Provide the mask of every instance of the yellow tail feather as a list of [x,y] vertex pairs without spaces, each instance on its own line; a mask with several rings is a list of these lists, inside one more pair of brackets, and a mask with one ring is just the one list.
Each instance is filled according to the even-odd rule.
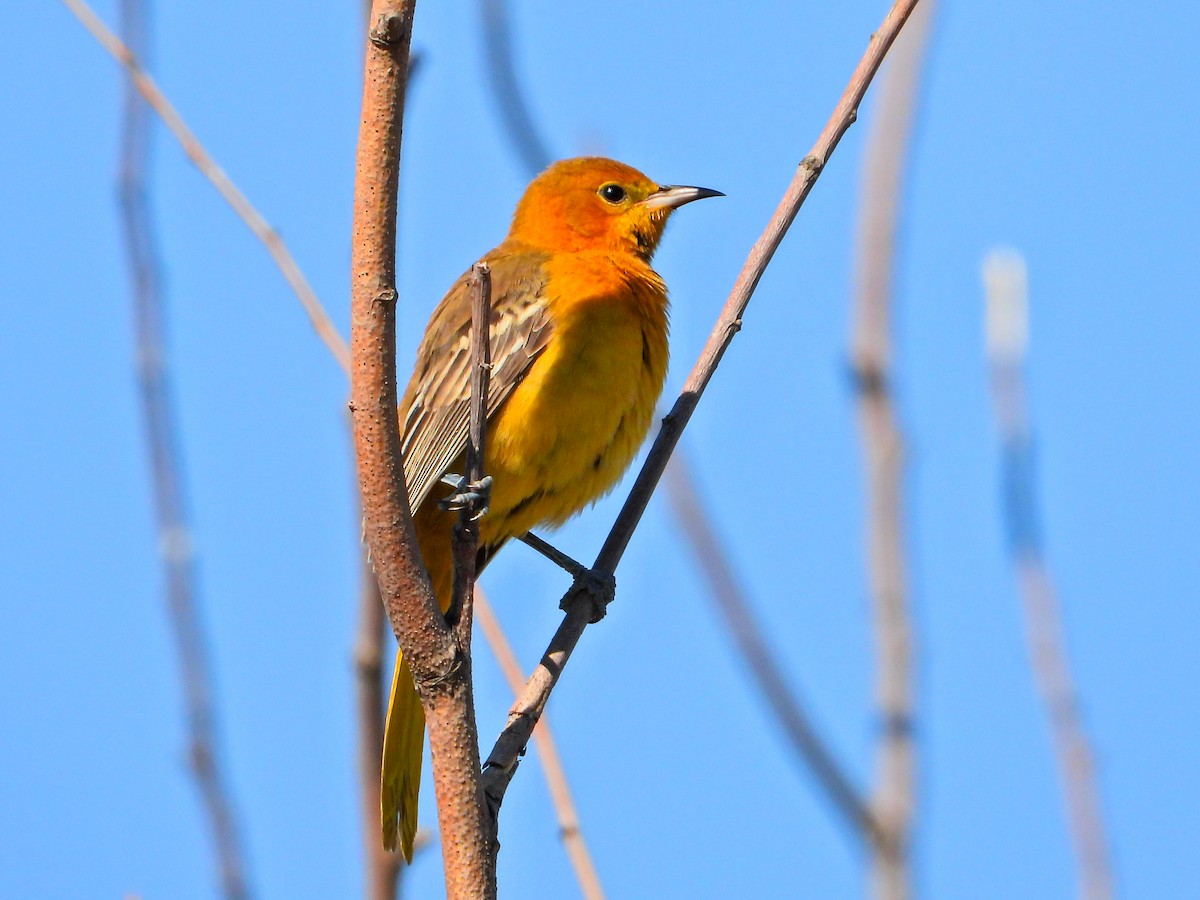
[[398,837],[401,851],[406,861],[411,863],[417,824],[418,799],[422,767],[425,721],[423,710],[415,689],[411,672],[402,654],[398,653],[396,661],[386,720],[381,771],[381,819],[383,843],[388,850],[395,850]]

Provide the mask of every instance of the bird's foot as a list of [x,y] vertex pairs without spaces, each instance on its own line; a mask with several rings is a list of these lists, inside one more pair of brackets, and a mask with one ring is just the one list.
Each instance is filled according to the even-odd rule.
[[605,617],[607,606],[615,597],[615,576],[592,569],[580,563],[531,532],[517,538],[558,565],[572,576],[574,583],[561,602],[559,607],[566,612],[578,602],[589,603],[589,623],[593,624]]
[[527,532],[517,538],[532,548],[560,567],[574,578],[577,578],[588,571],[587,567],[569,556],[531,532]]
[[475,482],[468,482],[465,476],[454,474],[447,474],[440,480],[454,489],[453,493],[438,502],[439,509],[450,511],[467,511],[471,521],[477,521],[489,512],[491,487],[493,483],[493,476],[486,476]]
[[593,625],[605,617],[608,604],[615,598],[616,582],[613,574],[590,569],[586,569],[575,575],[574,583],[560,604],[560,608],[567,612],[577,603],[589,603],[589,623]]

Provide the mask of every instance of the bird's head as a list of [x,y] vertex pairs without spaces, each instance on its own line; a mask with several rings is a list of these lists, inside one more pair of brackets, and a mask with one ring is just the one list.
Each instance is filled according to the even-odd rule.
[[516,209],[509,238],[549,252],[573,252],[583,250],[608,250],[633,254],[648,263],[660,241],[669,215],[676,208],[694,200],[723,195],[717,191],[699,187],[659,185],[637,170],[617,161],[596,157],[585,157],[561,161],[552,165],[531,182]]

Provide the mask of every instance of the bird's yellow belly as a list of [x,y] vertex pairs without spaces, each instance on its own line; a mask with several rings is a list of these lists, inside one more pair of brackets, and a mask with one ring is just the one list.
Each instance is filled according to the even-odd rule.
[[556,332],[554,341],[492,421],[489,431],[486,471],[494,477],[491,511],[482,524],[482,537],[487,544],[523,533],[538,525],[558,525],[612,489],[634,457],[649,428],[665,373],[666,353],[665,326],[659,334],[628,309],[602,305],[568,331]]

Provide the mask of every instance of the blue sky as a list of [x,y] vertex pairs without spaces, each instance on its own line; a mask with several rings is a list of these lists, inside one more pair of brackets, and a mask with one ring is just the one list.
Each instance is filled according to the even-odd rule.
[[[920,650],[918,883],[925,897],[1063,898],[1074,893],[1073,867],[1048,734],[1034,689],[999,517],[998,458],[982,352],[981,259],[997,243],[1025,252],[1032,282],[1030,384],[1045,532],[1099,773],[1123,897],[1200,896],[1198,710],[1187,684],[1197,684],[1200,397],[1194,356],[1200,329],[1200,173],[1200,66],[1192,46],[1200,15],[1186,4],[942,3],[906,207],[897,297],[897,394],[911,447],[907,494],[913,592]],[[0,289],[6,315],[0,339],[2,601],[0,785],[0,897],[213,897],[207,837],[185,770],[179,684],[163,609],[133,371],[129,301],[113,198],[120,82],[115,65],[58,3],[22,3],[0,63],[7,140],[0,141]],[[351,697],[358,532],[344,413],[346,386],[266,254],[161,131],[153,159],[154,204],[164,251],[174,385],[229,767],[260,897],[354,896],[361,878]],[[581,644],[550,709],[598,869],[612,897],[853,896],[863,893],[862,856],[793,760],[735,658],[666,507],[656,500],[621,566],[619,602]],[[599,6],[516,4],[517,63],[535,115],[559,155],[604,151],[665,182],[711,185],[729,196],[680,211],[656,261],[674,297],[671,393],[682,383],[743,259],[834,104],[886,4],[646,4],[616,0]],[[810,711],[859,784],[871,778],[872,643],[861,554],[862,484],[854,410],[844,371],[862,125],[847,135],[773,263],[685,441],[733,560]],[[287,240],[337,322],[346,331],[350,208],[360,68],[360,4],[160,4],[151,69],[197,134]],[[401,370],[444,287],[502,235],[527,176],[505,142],[484,80],[478,12],[472,2],[419,6],[414,43],[425,59],[406,118],[400,244]],[[573,883],[537,766],[526,764],[505,801],[500,879],[509,896],[571,896]],[[527,667],[555,627],[564,577],[518,546],[501,555],[484,580]],[[477,677],[480,730],[490,741],[511,698],[482,645]],[[617,509],[611,498],[558,534],[565,551],[590,559]],[[410,897],[438,895],[441,859],[427,852],[411,870]]]

